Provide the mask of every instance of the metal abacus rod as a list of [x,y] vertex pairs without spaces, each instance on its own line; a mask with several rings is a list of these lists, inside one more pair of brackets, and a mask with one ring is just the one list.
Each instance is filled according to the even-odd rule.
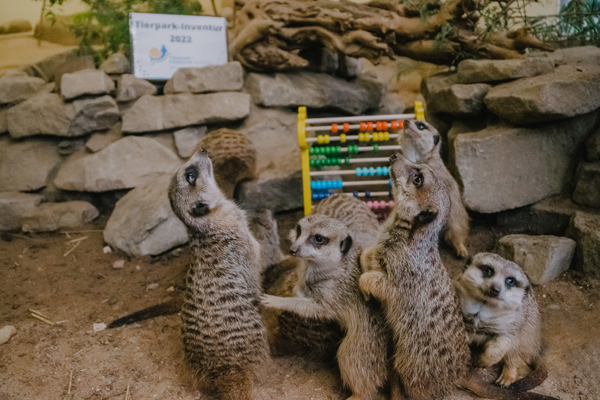
[[[307,124],[322,123],[350,122],[365,121],[392,120],[418,119],[417,114],[413,113],[414,114],[398,114],[376,115],[355,116],[345,117],[337,117],[315,118],[306,118],[304,122]],[[302,108],[307,109],[304,107],[299,107]]]

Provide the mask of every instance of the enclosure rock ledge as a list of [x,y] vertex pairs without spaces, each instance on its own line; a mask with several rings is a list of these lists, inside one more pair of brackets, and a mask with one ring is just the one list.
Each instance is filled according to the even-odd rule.
[[576,244],[574,240],[565,237],[549,236],[509,235],[501,238],[496,245],[494,252],[503,257],[518,264],[523,270],[533,285],[540,285],[545,284],[556,278],[570,267],[575,252]]
[[50,175],[55,168],[61,161],[56,145],[52,141],[32,139],[27,141],[12,143],[8,141],[0,141],[0,192],[11,191],[34,191],[42,188],[46,186]]
[[73,99],[85,95],[100,95],[107,94],[114,90],[115,86],[113,81],[104,71],[98,70],[87,69],[71,73],[65,73],[61,79],[60,89],[62,96],[65,100]]
[[155,96],[146,95],[137,100],[133,106],[123,115],[123,132],[138,133],[165,130],[175,128],[181,128],[189,126],[238,120],[248,116],[250,109],[250,97],[247,93],[229,92],[193,95],[186,93],[173,95]]
[[25,75],[26,76],[3,75],[0,79],[0,104],[5,104],[21,102],[35,95],[38,91],[42,89],[46,82],[42,79]]
[[190,127],[179,130],[173,133],[176,149],[179,156],[186,159],[192,156],[198,147],[201,141],[207,133],[207,126],[201,126],[199,127]]
[[112,247],[120,250],[130,255],[140,256],[160,254],[172,248],[187,243],[188,239],[187,229],[183,223],[176,217],[171,208],[168,197],[168,189],[171,177],[163,176],[131,191],[118,201],[104,231],[104,240]]
[[0,192],[0,231],[8,231],[21,229],[23,216],[27,211],[31,210],[41,203],[43,196],[38,194],[34,194],[15,192]]
[[89,99],[75,100],[73,104],[75,111],[75,117],[71,122],[69,131],[72,136],[80,136],[87,133],[109,129],[120,119],[120,112],[116,102],[112,97],[107,95],[101,97]]
[[0,135],[7,133],[8,133],[8,127],[7,116],[9,108],[0,108]]
[[217,65],[200,68],[179,68],[166,83],[164,89],[164,94],[172,94],[185,92],[196,93],[200,93],[226,91],[238,91],[242,89],[244,81],[243,76],[244,71],[240,63],[236,61],[221,65]]
[[140,79],[131,74],[122,74],[117,81],[117,91],[116,100],[119,102],[126,102],[135,100],[145,95],[155,95],[158,89],[151,83],[143,79]]
[[458,82],[463,84],[470,83],[476,83],[493,82],[517,79],[518,78],[530,77],[552,72],[554,69],[554,60],[544,57],[532,57],[532,58],[505,60],[466,60],[462,61],[458,64],[457,71]]
[[577,212],[572,219],[568,230],[566,236],[575,240],[577,244],[575,259],[575,267],[579,270],[587,274],[591,274],[600,277],[600,215],[591,214],[583,212]]
[[502,84],[496,86],[490,90],[484,100],[487,107],[496,115],[516,125],[525,125],[569,118],[600,108],[600,66],[587,65],[578,67],[568,65],[556,68],[555,72]]
[[121,53],[114,53],[107,58],[100,66],[99,69],[103,71],[107,74],[123,74],[131,72],[131,65],[129,61],[125,55]]
[[244,209],[251,209],[264,208],[272,210],[274,213],[302,208],[303,204],[302,176],[300,171],[286,177],[269,179],[260,179],[256,181],[244,182],[240,185],[238,200],[239,205]]
[[576,179],[576,184],[573,196],[574,201],[581,205],[598,208],[600,208],[600,162],[588,163],[582,161],[578,167],[575,179]]
[[70,125],[71,121],[75,115],[75,109],[73,104],[65,104],[61,99],[59,95],[52,93],[41,93],[9,109],[7,115],[7,124],[10,135],[14,138],[18,138],[40,134],[62,136],[71,136]]
[[81,226],[95,219],[99,214],[98,210],[90,203],[83,201],[69,201],[71,202],[51,203],[43,203],[25,213],[23,217],[22,231],[27,232],[50,232],[58,230],[62,228],[72,228]]
[[145,184],[163,174],[172,174],[175,169],[181,162],[177,155],[153,139],[141,137],[126,137],[113,143],[99,152],[80,158],[66,162],[60,167],[54,182],[59,189],[68,190],[98,192],[112,190],[132,188]]
[[594,161],[600,161],[600,126],[590,136],[586,142],[586,155],[588,160],[593,162]]
[[361,114],[370,109],[378,109],[383,93],[383,85],[375,79],[361,78],[351,81],[336,78],[323,73],[299,72],[300,73],[276,74],[266,74],[250,73],[246,79],[245,89],[252,97],[254,103],[267,107],[290,107],[305,106],[315,108],[334,108],[347,113],[356,115]]
[[116,122],[107,132],[100,132],[92,134],[85,144],[86,148],[93,153],[99,152],[101,150],[107,147],[118,140],[122,139],[123,136],[121,128],[121,122]]
[[568,120],[539,126],[534,128],[516,127],[503,125],[491,126],[478,132],[457,134],[450,152],[450,158],[455,163],[449,168],[457,173],[463,187],[463,200],[467,208],[482,213],[492,213],[524,206],[561,192],[573,174],[571,167],[573,157],[593,127],[597,119],[596,112]]

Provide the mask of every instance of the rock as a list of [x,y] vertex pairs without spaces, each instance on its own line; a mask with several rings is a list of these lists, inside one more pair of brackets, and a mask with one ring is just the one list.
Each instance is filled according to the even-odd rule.
[[[77,50],[69,50],[65,52],[56,54],[31,65],[20,68],[29,75],[40,77],[47,82],[53,81],[56,70],[70,59],[78,57]],[[93,62],[90,68],[93,68]]]
[[15,327],[10,325],[7,325],[0,329],[0,345],[7,343],[14,335],[16,335],[17,331]]
[[82,139],[68,139],[60,141],[57,145],[58,153],[62,156],[67,156],[80,151],[85,147],[85,141]]
[[[586,154],[588,161],[600,161],[600,127],[592,133],[586,142],[585,149],[586,147]],[[0,112],[0,133],[1,131],[1,110]]]
[[142,186],[135,188],[118,201],[115,208],[106,225],[104,232],[104,239],[111,247],[116,248],[130,255],[140,256],[160,254],[174,247],[185,244],[188,240],[186,227],[174,214],[171,208],[168,197],[168,187],[172,176],[163,176]]
[[24,19],[16,19],[0,25],[0,34],[7,34],[23,32],[28,32],[33,29],[31,24],[28,20]]
[[27,232],[50,232],[58,230],[62,228],[72,228],[81,226],[95,219],[99,214],[98,210],[91,204],[84,201],[71,201],[59,203],[42,203],[35,208],[27,212],[23,217],[22,231]]
[[34,191],[42,188],[46,186],[49,176],[55,168],[62,160],[54,143],[45,140],[33,139],[27,141],[14,143],[4,142],[0,142],[0,192],[15,191]]
[[491,88],[491,86],[485,83],[469,84],[458,84],[458,74],[451,74],[445,73],[425,78],[422,83],[422,92],[426,101],[427,111],[431,113],[445,113],[453,115],[472,115],[480,113],[484,107],[483,99]]
[[570,179],[572,159],[594,125],[596,120],[596,113],[591,113],[577,118],[532,128],[492,125],[478,132],[457,134],[450,152],[450,158],[454,164],[450,166],[450,170],[456,171],[463,186],[463,200],[467,208],[482,213],[492,213],[524,206],[561,192]]
[[587,113],[600,107],[600,66],[575,67],[571,66],[560,66],[554,72],[534,77],[526,78],[496,86],[490,90],[484,100],[486,105],[493,113],[515,125],[525,125],[564,119]]
[[533,57],[529,58],[508,60],[464,60],[459,63],[457,69],[458,81],[461,83],[472,83],[493,82],[509,80],[526,77],[530,77],[548,73],[554,71],[554,60],[542,57]]
[[502,212],[497,215],[497,225],[501,227],[508,228],[514,233],[527,233],[535,235],[545,235],[564,236],[573,215],[578,211],[591,211],[583,207],[579,206],[572,201],[569,196],[561,194],[543,200],[532,205]]
[[64,163],[59,170],[54,181],[55,185],[60,189],[67,190],[99,192],[112,190],[133,188],[149,182],[164,174],[170,175],[181,162],[179,158],[171,151],[153,139],[129,136],[115,142],[99,152]]
[[10,108],[7,114],[7,122],[10,135],[14,138],[18,138],[40,134],[48,135],[67,136],[71,136],[70,126],[71,122],[75,115],[75,107],[71,104],[64,104],[59,95],[51,93],[41,93],[20,104]]
[[103,71],[107,74],[125,74],[131,72],[131,65],[129,61],[125,55],[121,53],[112,54],[100,65],[99,69]]
[[559,49],[558,49],[551,53],[548,53],[548,57],[554,61],[558,65],[572,65],[576,66],[583,65],[600,65],[600,48],[591,45],[589,46],[583,46]]
[[397,93],[392,93],[386,92],[383,96],[378,110],[378,114],[382,115],[397,114],[402,114],[406,108],[406,104],[403,100],[403,96]]
[[117,93],[116,100],[119,102],[125,102],[135,100],[144,95],[153,95],[157,93],[157,88],[151,83],[146,80],[137,78],[131,74],[124,74],[119,77],[117,85]]
[[104,323],[93,323],[93,331],[96,332],[102,331],[106,329],[107,325]]
[[306,68],[311,71],[320,72],[330,74],[335,74],[339,66],[339,59],[340,57],[337,50],[331,50],[324,47],[314,47],[305,49],[298,55],[307,60],[309,64]]
[[88,69],[71,73],[67,73],[62,76],[60,86],[62,97],[66,100],[68,100],[85,95],[100,95],[107,94],[114,90],[115,86],[113,80],[101,70],[96,70]]
[[46,82],[40,78],[28,76],[14,75],[5,75],[0,78],[0,104],[19,103],[33,96],[44,87]]
[[125,261],[126,260],[118,260],[114,262],[112,267],[114,268],[112,269],[122,269],[124,267]]
[[264,180],[260,179],[257,181],[243,182],[240,186],[238,202],[243,209],[265,208],[271,210],[275,213],[280,212],[299,209],[303,207],[303,198],[302,179],[301,172],[297,172],[286,177]]
[[89,55],[84,56],[70,57],[65,58],[62,63],[54,67],[54,70],[50,72],[50,78],[54,80],[55,84],[55,91],[60,91],[62,78],[63,74],[72,73],[84,70],[94,70],[95,66],[93,56]]
[[158,288],[159,286],[159,284],[157,283],[152,283],[148,285],[147,285],[146,289],[149,290],[154,290]]
[[73,105],[75,110],[75,116],[71,123],[69,131],[72,136],[79,136],[87,133],[109,129],[120,119],[120,112],[116,102],[112,97],[106,95],[101,97],[73,101]]
[[85,144],[86,148],[95,153],[107,147],[111,144],[118,140],[120,140],[123,136],[121,128],[121,123],[117,122],[111,127],[109,131],[101,133],[96,133],[92,134]]
[[179,130],[173,133],[175,143],[179,156],[186,159],[192,156],[197,148],[201,141],[207,133],[207,126],[200,126],[198,127],[190,127]]
[[8,127],[7,116],[9,108],[0,108],[0,135],[3,134],[8,133]]
[[293,73],[262,74],[252,73],[248,74],[245,86],[246,91],[251,94],[254,103],[267,107],[290,107],[305,106],[315,108],[333,108],[347,113],[356,115],[364,113],[367,109],[376,109],[380,104],[383,91],[383,85],[374,79],[359,78],[351,82],[333,77],[327,74],[308,72]]
[[187,92],[194,93],[200,93],[226,91],[237,91],[242,89],[244,81],[243,76],[243,68],[239,62],[235,61],[222,65],[212,65],[200,68],[179,68],[173,75],[173,77],[166,82],[164,89],[164,94],[171,94]]
[[600,208],[600,162],[589,163],[585,162],[581,162],[578,167],[575,179],[576,179],[576,184],[573,196],[573,200],[580,205],[598,208]]
[[362,71],[361,63],[357,58],[342,55],[339,59],[339,66],[337,72],[339,76],[345,79],[352,79],[358,77]]
[[229,92],[194,95],[186,93],[173,95],[155,96],[144,95],[123,115],[123,131],[128,133],[159,131],[168,129],[238,120],[244,118],[249,114],[250,104],[250,97],[247,93]]
[[34,194],[15,192],[0,192],[0,231],[9,231],[19,229],[21,229],[23,215],[28,211],[36,207],[42,200],[42,196],[38,194]]
[[600,215],[581,212],[577,212],[571,220],[570,225],[565,235],[573,239],[577,242],[574,267],[585,273],[600,277]]
[[570,267],[575,252],[576,244],[574,240],[565,237],[549,236],[509,235],[501,238],[497,244],[494,252],[505,258],[518,264],[523,270],[533,285],[540,285],[545,284],[558,277]]

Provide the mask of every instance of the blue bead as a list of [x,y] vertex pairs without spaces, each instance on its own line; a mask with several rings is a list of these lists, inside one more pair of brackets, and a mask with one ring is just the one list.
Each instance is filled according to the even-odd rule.
[[383,168],[381,167],[377,167],[376,170],[376,174],[378,175],[382,175],[383,173]]
[[361,176],[362,174],[361,168],[356,168],[356,174],[357,176]]
[[365,196],[366,198],[370,198],[370,191],[366,190],[368,191],[365,191]]
[[341,189],[343,188],[343,182],[344,181],[340,180],[338,182],[338,188]]
[[358,191],[354,191],[353,193],[354,197],[358,197],[356,198],[360,197],[358,195]]
[[375,175],[376,171],[374,167],[370,167],[368,171],[371,176]]

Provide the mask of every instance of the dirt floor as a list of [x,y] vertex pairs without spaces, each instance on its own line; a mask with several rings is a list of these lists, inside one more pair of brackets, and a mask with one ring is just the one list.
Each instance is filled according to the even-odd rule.
[[[13,324],[19,332],[8,343],[0,346],[0,400],[35,399],[204,399],[201,394],[190,389],[184,377],[183,352],[179,315],[167,316],[120,328],[94,332],[93,323],[110,323],[115,318],[167,299],[182,287],[184,274],[190,258],[188,247],[183,247],[157,257],[136,259],[114,252],[104,254],[102,235],[103,220],[76,232],[47,234],[0,234],[0,327]],[[544,287],[535,287],[544,321],[549,378],[535,391],[562,399],[600,399],[600,283],[570,271]],[[336,368],[295,357],[274,358],[257,390],[256,399],[315,399],[342,400],[350,394],[342,389]],[[489,251],[503,232],[475,223],[469,242],[469,252]],[[297,212],[278,216],[283,239],[301,214]],[[442,249],[444,259],[453,276],[462,269],[462,262],[451,257],[446,249]],[[29,309],[36,310],[61,323],[53,326],[29,317]],[[472,399],[471,395],[457,391],[450,399]],[[119,260],[125,260],[123,269],[113,269],[113,263]],[[76,248],[70,240],[82,238]],[[281,246],[286,250],[290,243],[284,240]]]
[[21,66],[35,63],[53,55],[66,52],[77,47],[75,46],[65,46],[58,44],[42,41],[38,46],[38,41],[30,31],[26,33],[22,33],[6,35],[0,35],[0,54],[3,54],[0,58],[0,76],[10,69],[17,68]]

